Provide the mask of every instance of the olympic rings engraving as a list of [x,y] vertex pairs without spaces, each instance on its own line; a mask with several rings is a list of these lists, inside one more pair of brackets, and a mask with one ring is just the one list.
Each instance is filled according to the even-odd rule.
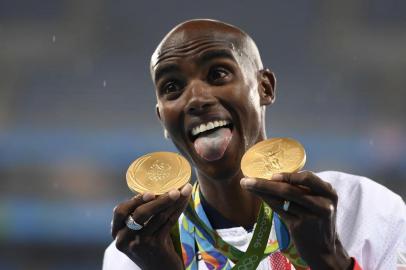
[[257,255],[253,255],[243,260],[241,265],[238,265],[237,269],[240,270],[252,270],[257,264],[257,260],[258,262],[259,258]]

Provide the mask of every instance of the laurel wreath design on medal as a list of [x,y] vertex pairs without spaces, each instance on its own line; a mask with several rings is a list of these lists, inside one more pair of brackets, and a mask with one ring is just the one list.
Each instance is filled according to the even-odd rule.
[[128,168],[126,176],[128,186],[133,192],[138,193],[152,192],[155,194],[159,195],[169,191],[172,189],[177,189],[183,186],[190,180],[191,174],[191,168],[187,160],[179,154],[170,152],[153,152],[143,156],[134,161]]
[[298,141],[288,138],[274,138],[268,140],[262,141],[251,147],[244,155],[241,161],[241,168],[244,175],[248,177],[256,177],[266,179],[271,179],[273,174],[285,172],[295,172],[299,170],[304,166],[306,159],[306,154],[304,148]]

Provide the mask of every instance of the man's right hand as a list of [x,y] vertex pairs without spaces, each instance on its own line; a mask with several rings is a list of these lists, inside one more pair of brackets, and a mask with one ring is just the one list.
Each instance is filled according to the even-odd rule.
[[[176,252],[170,236],[170,232],[173,225],[175,225],[179,217],[186,207],[190,198],[192,187],[188,182],[180,191],[174,190],[155,198],[155,194],[147,193],[138,195],[129,200],[117,205],[114,210],[112,224],[112,236],[116,241],[116,247],[127,256],[142,269],[184,269],[183,262]],[[146,223],[142,229],[136,231],[128,228],[125,223],[129,215],[133,216],[134,221],[141,225]]]

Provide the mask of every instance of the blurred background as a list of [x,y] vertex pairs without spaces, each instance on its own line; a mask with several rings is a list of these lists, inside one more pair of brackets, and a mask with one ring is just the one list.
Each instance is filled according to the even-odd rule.
[[406,1],[244,1],[121,1],[70,0],[14,1],[0,0],[0,269],[101,269],[104,250],[110,242],[110,223],[113,206],[131,196],[125,181],[125,172],[130,162],[138,156],[150,151],[175,150],[170,141],[165,140],[154,110],[155,96],[148,69],[150,56],[161,39],[174,25],[188,19],[199,17],[215,18],[237,25],[249,33],[257,43],[265,64],[275,72],[278,80],[276,104],[268,110],[268,136],[292,136],[304,143],[308,156],[306,168],[314,171],[337,170],[368,176],[406,198],[406,154],[406,92]]

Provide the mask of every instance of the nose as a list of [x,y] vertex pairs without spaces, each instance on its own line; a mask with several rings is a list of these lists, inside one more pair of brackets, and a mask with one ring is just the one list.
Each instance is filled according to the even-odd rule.
[[204,82],[193,82],[190,86],[189,93],[189,97],[190,96],[187,104],[185,107],[185,112],[189,114],[193,114],[196,115],[204,113],[208,111],[212,106],[216,104],[216,100],[214,96],[212,96],[210,89]]

